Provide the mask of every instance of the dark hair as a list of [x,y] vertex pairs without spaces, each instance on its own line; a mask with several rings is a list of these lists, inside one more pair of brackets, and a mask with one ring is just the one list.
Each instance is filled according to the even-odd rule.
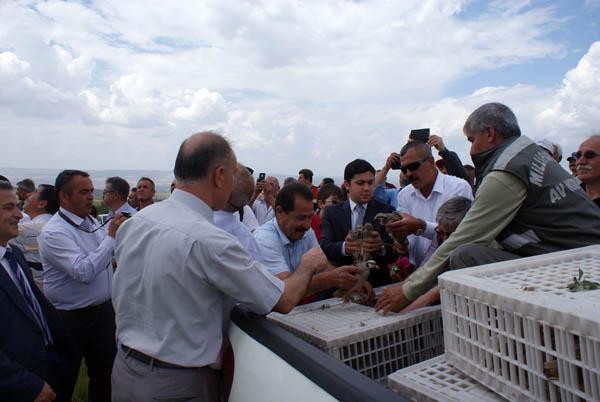
[[312,192],[309,187],[303,184],[298,182],[294,182],[287,185],[282,188],[277,195],[275,202],[275,206],[281,206],[282,210],[286,213],[293,211],[295,207],[295,197],[298,196],[308,201],[312,202],[313,198]]
[[153,180],[147,177],[141,177],[138,181],[137,183],[139,184],[139,182],[143,181],[147,181],[151,183],[152,187],[152,189],[155,189],[155,184]]
[[110,177],[106,180],[106,184],[110,184],[115,192],[119,195],[121,199],[126,201],[129,195],[130,187],[127,181],[120,177]]
[[302,169],[299,171],[299,175],[301,174],[304,178],[309,180],[312,184],[312,181],[314,174],[311,169]]
[[327,177],[322,180],[323,185],[333,185],[335,183],[334,180],[335,179],[329,178]]
[[463,168],[467,171],[471,170],[472,172],[474,169],[474,167],[472,165],[466,164],[462,166],[464,167]]
[[89,174],[86,172],[78,170],[65,170],[60,172],[55,181],[55,185],[54,186],[56,190],[57,194],[62,191],[68,194],[72,191],[71,184],[72,179],[76,176],[89,177]]
[[317,200],[325,200],[331,196],[332,195],[333,195],[337,196],[340,201],[342,200],[344,196],[343,195],[342,190],[337,186],[333,184],[326,184],[320,188],[317,194]]
[[516,117],[511,109],[505,105],[500,103],[488,103],[479,107],[469,115],[462,130],[466,133],[468,129],[473,134],[481,134],[486,128],[493,127],[499,133],[502,138],[516,137],[521,135],[520,128]]
[[347,164],[344,170],[344,180],[351,181],[355,175],[367,172],[371,172],[375,175],[375,169],[370,163],[365,160],[361,159],[356,159],[351,162]]
[[219,163],[225,163],[233,152],[229,143],[224,137],[209,131],[200,133],[194,135],[203,135],[209,138],[207,141],[203,141],[192,149],[189,149],[188,142],[193,136],[185,140],[181,145],[179,149],[174,168],[174,174],[177,181],[181,182],[198,180],[204,178],[209,174],[211,169]]
[[6,177],[2,175],[0,175],[0,181],[5,181],[9,183],[10,185],[10,180]]
[[27,178],[17,182],[17,187],[21,187],[25,189],[28,193],[34,192],[35,190],[35,185],[33,181],[33,180]]
[[418,156],[422,158],[433,158],[431,147],[427,144],[420,142],[416,141],[412,141],[404,145],[400,152],[400,156],[404,156],[409,150],[414,148]]
[[8,190],[12,191],[13,189],[12,185],[11,185],[10,181],[6,180],[0,180],[0,190]]
[[47,213],[51,214],[55,214],[59,209],[59,201],[57,193],[54,186],[46,184],[39,185],[40,192],[38,198],[41,201],[46,201],[47,203],[45,209]]

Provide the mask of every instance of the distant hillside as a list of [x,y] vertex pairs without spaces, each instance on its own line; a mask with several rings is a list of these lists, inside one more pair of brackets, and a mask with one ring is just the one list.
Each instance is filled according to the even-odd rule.
[[[170,190],[170,185],[174,177],[172,171],[150,170],[86,170],[91,176],[95,189],[101,191],[104,187],[105,180],[109,177],[118,176],[123,178],[128,181],[130,185],[136,185],[139,178],[143,176],[151,178],[156,183],[156,191],[168,193]],[[0,167],[0,174],[5,176],[14,183],[25,178],[31,178],[36,184],[54,184],[55,179],[61,169],[37,169],[4,167]],[[297,174],[289,174],[271,173],[267,172],[268,175],[272,175],[278,178],[281,185],[286,177],[292,177],[297,178]],[[318,186],[323,177],[317,175],[314,180],[314,184]],[[337,185],[341,185],[343,179],[340,177],[332,177]],[[257,178],[260,172],[255,170],[254,177]]]

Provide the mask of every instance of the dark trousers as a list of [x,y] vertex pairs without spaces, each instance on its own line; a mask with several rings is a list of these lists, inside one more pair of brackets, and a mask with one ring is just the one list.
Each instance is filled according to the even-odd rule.
[[82,358],[84,358],[87,366],[89,379],[88,398],[89,402],[111,402],[111,373],[116,351],[115,331],[116,332],[114,311],[110,300],[100,305],[74,310],[59,310],[70,337],[68,351],[66,358],[64,375],[59,388],[61,393],[71,396],[78,377]]

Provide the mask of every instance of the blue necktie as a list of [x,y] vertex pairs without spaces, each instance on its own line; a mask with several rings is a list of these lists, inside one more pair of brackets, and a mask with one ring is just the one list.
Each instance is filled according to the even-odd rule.
[[86,216],[80,225],[81,228],[88,233],[93,231],[94,229],[94,228],[93,224],[89,222]]
[[363,224],[364,217],[365,213],[365,208],[362,204],[358,204],[355,206],[356,220],[353,229],[354,229],[358,226]]
[[8,262],[10,267],[16,278],[23,295],[37,319],[43,331],[46,345],[52,344],[52,337],[47,323],[43,314],[42,310],[29,285],[23,273],[19,268],[17,260],[13,252],[8,248],[7,248],[4,256]]

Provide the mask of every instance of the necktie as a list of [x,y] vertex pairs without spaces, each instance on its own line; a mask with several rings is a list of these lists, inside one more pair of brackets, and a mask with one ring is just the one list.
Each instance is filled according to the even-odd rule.
[[87,216],[82,222],[80,225],[80,226],[84,231],[88,232],[92,232],[94,229],[93,225],[92,224],[88,219]]
[[52,337],[47,323],[43,314],[42,310],[29,285],[21,269],[19,269],[17,260],[11,249],[7,248],[4,256],[8,262],[10,267],[16,278],[23,295],[37,319],[43,331],[45,340],[47,345],[52,344]]
[[362,204],[357,204],[355,207],[356,218],[354,226],[355,229],[358,226],[363,224],[364,217],[365,213],[365,208]]

